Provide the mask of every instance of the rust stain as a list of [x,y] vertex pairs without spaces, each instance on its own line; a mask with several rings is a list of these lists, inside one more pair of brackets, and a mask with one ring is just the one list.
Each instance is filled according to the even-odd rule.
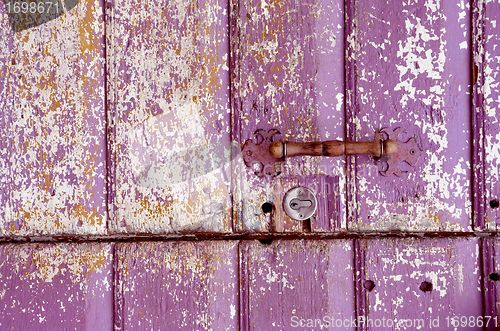
[[72,208],[72,213],[78,221],[84,224],[89,224],[93,226],[98,225],[102,225],[103,221],[102,217],[95,209],[89,210],[84,206],[82,204],[78,204]]
[[96,9],[95,6],[99,5],[99,2],[91,1],[80,1],[76,8],[72,10],[79,10],[79,6],[87,5],[86,9],[85,7],[80,9],[84,11],[84,15],[78,24],[79,34],[78,33],[79,39],[80,49],[83,55],[92,55],[96,50],[96,45],[98,45],[98,40],[99,36],[94,33],[92,25],[95,23],[95,18],[93,13]]
[[158,219],[168,215],[170,213],[173,202],[170,197],[166,197],[165,201],[151,202],[147,196],[145,196],[138,200],[140,208],[136,211],[140,215],[144,214],[146,218],[153,219]]

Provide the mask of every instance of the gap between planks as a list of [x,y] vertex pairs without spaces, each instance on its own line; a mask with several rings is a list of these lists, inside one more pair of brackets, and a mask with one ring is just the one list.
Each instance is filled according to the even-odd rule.
[[347,232],[327,233],[245,233],[239,234],[217,233],[181,234],[124,234],[104,236],[75,236],[71,235],[53,236],[11,237],[0,237],[0,244],[15,243],[47,243],[70,242],[80,243],[81,242],[126,242],[169,241],[190,241],[245,240],[314,240],[369,239],[396,238],[500,238],[500,233],[483,231],[467,232],[402,232],[398,231],[388,232],[370,232],[351,231]]

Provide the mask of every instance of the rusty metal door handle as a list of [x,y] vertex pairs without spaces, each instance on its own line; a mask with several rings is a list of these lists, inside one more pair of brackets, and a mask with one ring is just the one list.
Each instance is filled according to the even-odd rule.
[[286,158],[300,156],[324,156],[331,157],[362,154],[374,156],[376,160],[384,163],[385,167],[379,171],[382,176],[392,175],[401,176],[405,171],[400,167],[403,162],[415,168],[422,150],[415,136],[405,140],[399,137],[404,130],[400,127],[392,129],[387,128],[376,130],[375,137],[372,141],[358,142],[341,141],[305,142],[281,141],[276,139],[281,133],[276,129],[266,130],[257,130],[254,134],[254,138],[246,140],[242,148],[243,159],[246,166],[254,169],[254,173],[259,177],[268,176],[275,176],[281,174],[281,165]]
[[397,143],[392,140],[377,140],[366,142],[350,142],[334,140],[335,141],[313,142],[292,142],[286,141],[282,142],[278,141],[271,143],[270,148],[271,155],[277,159],[298,156],[324,156],[333,157],[347,155],[365,154],[380,158],[380,157],[397,153]]

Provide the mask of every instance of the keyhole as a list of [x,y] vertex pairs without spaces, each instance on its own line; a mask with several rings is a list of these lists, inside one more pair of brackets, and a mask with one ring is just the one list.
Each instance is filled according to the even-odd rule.
[[301,200],[297,198],[295,198],[290,201],[290,207],[294,210],[298,210],[304,208],[311,207],[312,205],[312,201],[310,200]]
[[290,189],[285,195],[283,199],[283,207],[286,214],[291,218],[298,221],[303,221],[310,218],[316,211],[317,201],[313,191],[305,187],[300,186]]

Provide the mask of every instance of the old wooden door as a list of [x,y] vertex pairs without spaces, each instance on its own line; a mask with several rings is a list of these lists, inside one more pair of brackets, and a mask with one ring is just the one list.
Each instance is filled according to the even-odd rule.
[[[311,0],[268,1],[264,0],[147,1],[141,0],[63,1],[61,15],[23,29],[12,29],[17,17],[6,0],[0,8],[0,132],[0,236],[0,329],[250,330],[385,329],[403,330],[494,329],[500,327],[497,225],[500,221],[500,123],[498,119],[500,66],[500,2],[496,0],[453,1]],[[254,169],[245,165],[242,147],[259,130],[279,129],[283,141],[372,140],[377,129],[398,127],[417,140],[422,153],[416,166],[405,166],[403,176],[381,176],[379,163],[367,156],[287,158],[278,176],[257,176]],[[298,185],[311,189],[319,202],[314,216],[304,221],[292,220],[283,209],[284,194]]]

